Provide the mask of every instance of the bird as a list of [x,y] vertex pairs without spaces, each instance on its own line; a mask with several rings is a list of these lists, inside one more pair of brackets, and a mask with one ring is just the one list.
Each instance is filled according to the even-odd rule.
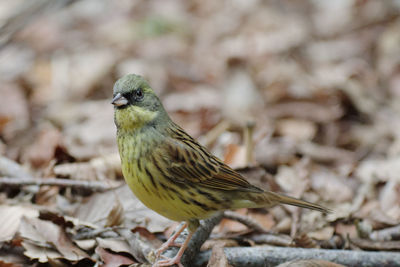
[[[181,258],[193,234],[200,225],[199,220],[209,218],[222,211],[243,208],[251,208],[270,207],[280,204],[292,205],[328,213],[330,210],[320,205],[259,188],[251,184],[241,175],[211,153],[175,123],[171,119],[154,91],[146,80],[141,76],[134,74],[127,74],[116,81],[113,88],[114,121],[117,129],[117,143],[121,161],[122,174],[130,189],[143,204],[161,215],[172,220],[185,222],[156,252],[157,260],[153,266],[170,266],[176,264],[182,267]],[[172,258],[161,259],[161,253],[171,246],[180,246],[178,253]],[[182,244],[176,244],[175,240],[187,226],[189,234]]]

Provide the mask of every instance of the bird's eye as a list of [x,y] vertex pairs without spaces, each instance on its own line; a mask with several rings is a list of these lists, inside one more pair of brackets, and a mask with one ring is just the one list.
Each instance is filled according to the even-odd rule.
[[140,101],[142,100],[144,96],[143,91],[140,87],[139,89],[135,90],[134,93],[134,97],[135,101]]

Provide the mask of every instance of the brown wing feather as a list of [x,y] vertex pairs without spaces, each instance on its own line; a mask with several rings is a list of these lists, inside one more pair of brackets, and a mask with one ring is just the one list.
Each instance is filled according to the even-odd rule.
[[170,138],[166,139],[159,151],[163,151],[165,159],[169,164],[165,169],[168,176],[176,182],[181,183],[197,183],[203,186],[223,190],[233,190],[257,192],[263,192],[263,190],[252,185],[242,176],[210,153],[202,146],[187,134],[178,126],[171,128]]

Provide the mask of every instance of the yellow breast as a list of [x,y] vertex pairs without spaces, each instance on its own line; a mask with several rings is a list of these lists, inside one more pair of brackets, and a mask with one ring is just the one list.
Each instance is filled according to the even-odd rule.
[[[210,208],[213,204],[212,201],[205,196],[198,193],[195,188],[182,184],[171,183],[154,164],[152,155],[147,151],[145,155],[139,151],[135,144],[141,141],[146,142],[143,140],[131,142],[132,136],[122,135],[118,137],[118,143],[121,159],[123,176],[132,191],[141,202],[149,208],[166,217],[172,220],[181,221],[186,221],[190,219],[202,219],[207,218],[213,215],[217,209]],[[149,144],[141,143],[141,147],[148,148]]]

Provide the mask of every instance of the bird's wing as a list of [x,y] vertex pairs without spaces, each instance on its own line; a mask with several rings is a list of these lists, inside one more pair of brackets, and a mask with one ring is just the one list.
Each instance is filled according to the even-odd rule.
[[166,139],[158,149],[163,155],[165,165],[163,169],[167,171],[165,174],[176,182],[181,183],[196,183],[203,186],[223,190],[235,190],[257,192],[263,192],[263,190],[251,185],[245,178],[225,164],[220,160],[214,156],[181,129],[177,129],[172,137]]

